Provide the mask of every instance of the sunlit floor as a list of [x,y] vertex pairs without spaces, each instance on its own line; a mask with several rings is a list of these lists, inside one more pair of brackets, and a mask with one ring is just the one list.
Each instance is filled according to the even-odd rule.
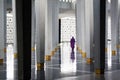
[[[76,47],[74,50],[74,54],[72,51],[71,53],[70,43],[63,43],[62,42],[61,47],[52,58],[52,60],[50,61],[46,61],[45,64],[45,68],[38,73],[38,76],[37,73],[35,65],[36,64],[35,55],[36,54],[32,54],[32,70],[31,74],[32,78],[31,80],[63,80],[119,80],[120,78],[120,64],[116,61],[118,61],[118,57],[117,59],[116,56],[111,56],[111,54],[108,53],[106,56],[106,70],[105,75],[100,76],[96,76],[93,72],[93,64],[90,65],[86,64],[85,60],[86,59],[82,58],[81,54],[80,54],[76,51]],[[8,45],[7,50],[6,58],[6,62],[2,65],[0,65],[0,80],[18,80],[17,77],[17,59],[13,59],[13,45]],[[107,62],[111,60],[111,63],[109,62]],[[108,45],[110,48],[109,44]],[[111,57],[110,59],[110,55]],[[110,60],[108,60],[109,58]]]

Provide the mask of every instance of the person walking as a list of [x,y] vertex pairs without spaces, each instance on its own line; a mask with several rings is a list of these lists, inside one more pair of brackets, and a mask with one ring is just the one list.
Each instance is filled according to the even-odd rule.
[[70,41],[71,49],[72,47],[72,53],[74,50],[75,44],[75,40],[73,36]]
[[75,40],[73,36],[70,41],[70,45],[72,50],[71,55],[72,62],[74,62],[75,58],[74,50],[75,46]]

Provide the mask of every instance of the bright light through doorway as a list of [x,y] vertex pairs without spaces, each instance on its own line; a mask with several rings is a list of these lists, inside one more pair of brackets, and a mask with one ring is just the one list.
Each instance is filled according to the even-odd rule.
[[7,57],[6,61],[7,65],[7,79],[10,80],[14,80],[14,56],[13,52],[14,54],[13,45],[11,44],[7,46]]

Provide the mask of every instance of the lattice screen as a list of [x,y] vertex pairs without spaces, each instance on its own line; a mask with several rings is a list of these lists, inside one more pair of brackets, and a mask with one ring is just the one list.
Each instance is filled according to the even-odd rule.
[[72,36],[76,39],[76,29],[75,18],[69,18],[71,17],[67,18],[62,18],[61,21],[61,41],[70,41],[70,40]]
[[12,13],[7,13],[7,43],[14,43],[14,29],[15,31],[13,24],[13,17]]

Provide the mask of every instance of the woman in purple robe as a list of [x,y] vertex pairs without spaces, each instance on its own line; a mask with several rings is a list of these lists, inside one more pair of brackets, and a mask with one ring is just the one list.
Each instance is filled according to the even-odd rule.
[[75,41],[74,37],[72,37],[70,41],[70,45],[72,50],[71,54],[71,58],[74,63],[75,56],[74,53]]
[[71,49],[72,47],[72,53],[74,50],[75,44],[75,40],[73,36],[70,41]]

